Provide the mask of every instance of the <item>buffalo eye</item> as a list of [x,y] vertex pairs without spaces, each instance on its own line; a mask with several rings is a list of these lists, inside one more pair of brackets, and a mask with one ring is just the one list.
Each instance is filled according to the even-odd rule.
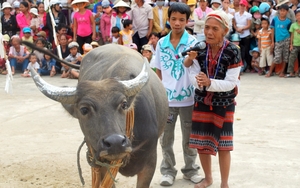
[[123,101],[121,105],[122,109],[124,110],[128,109],[128,105],[127,101]]
[[86,115],[89,111],[90,110],[86,107],[82,107],[81,109],[80,107],[80,111],[82,115]]

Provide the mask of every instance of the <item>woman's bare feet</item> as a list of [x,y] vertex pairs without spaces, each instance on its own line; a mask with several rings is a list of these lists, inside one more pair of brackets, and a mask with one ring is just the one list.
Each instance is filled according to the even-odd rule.
[[201,180],[200,183],[197,184],[193,187],[196,188],[206,188],[210,186],[211,184],[212,186],[213,181],[211,178],[210,180],[205,178]]
[[219,187],[224,188],[229,188],[228,182],[224,183],[221,183],[221,186]]

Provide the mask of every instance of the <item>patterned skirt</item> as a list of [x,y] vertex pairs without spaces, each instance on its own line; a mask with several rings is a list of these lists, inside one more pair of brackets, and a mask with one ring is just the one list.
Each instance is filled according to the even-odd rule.
[[194,108],[192,118],[192,130],[191,130],[189,147],[197,149],[199,154],[208,154],[215,155],[220,150],[225,150],[229,151],[233,150],[233,121],[234,119],[235,103],[225,107],[223,106],[214,106],[212,107],[196,101]]

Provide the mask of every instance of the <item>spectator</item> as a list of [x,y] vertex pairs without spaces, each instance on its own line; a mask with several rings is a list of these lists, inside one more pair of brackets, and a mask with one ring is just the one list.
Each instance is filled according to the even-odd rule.
[[69,29],[67,25],[63,23],[59,24],[57,28],[58,32],[57,31],[57,36],[59,39],[59,36],[63,34],[66,35],[68,42],[69,43],[73,41],[73,39],[71,35],[68,35],[68,31]]
[[93,49],[99,47],[99,46],[98,42],[93,41],[92,43],[91,41],[91,46],[92,44]]
[[206,39],[204,37],[204,20],[207,14],[213,10],[207,6],[207,1],[205,0],[200,0],[199,3],[199,7],[195,9],[194,14],[195,25],[194,26],[194,34],[196,34],[199,41],[200,41],[202,37],[202,40]]
[[45,42],[45,47],[48,49],[52,49],[52,44],[47,40],[46,33],[45,31],[39,31],[36,35],[36,36],[35,40],[37,40],[37,38],[43,38]]
[[130,48],[136,51],[138,50],[137,45],[135,43],[131,43],[129,46],[129,48]]
[[157,45],[156,54],[152,68],[156,68],[156,73],[161,80],[166,90],[169,103],[169,114],[167,124],[161,137],[161,143],[163,154],[163,158],[160,169],[162,175],[163,175],[160,181],[160,185],[165,186],[169,186],[173,185],[177,172],[175,165],[176,163],[173,149],[174,139],[174,133],[177,117],[180,116],[182,136],[182,146],[185,164],[181,171],[183,174],[184,179],[190,180],[194,183],[198,183],[202,180],[198,173],[198,169],[195,164],[195,160],[197,156],[196,150],[188,147],[191,125],[192,111],[194,102],[193,93],[193,87],[188,77],[187,70],[182,64],[183,58],[176,59],[175,57],[178,51],[183,51],[195,45],[197,41],[193,36],[188,34],[185,28],[191,13],[189,6],[183,3],[174,3],[169,7],[168,14],[172,31],[167,35],[159,40]]
[[[65,59],[70,53],[70,49],[69,51],[68,45],[67,38],[65,34],[61,34],[58,39],[59,41],[60,48],[60,52],[58,52],[58,49],[57,48],[53,49],[55,55],[59,56],[58,53],[62,53],[61,54],[63,59]],[[60,71],[62,67],[62,64],[60,62],[56,62],[56,66],[57,68],[56,72],[60,72],[58,73],[62,72]]]
[[2,5],[2,7],[3,15],[1,16],[2,30],[2,34],[8,34],[10,37],[16,34],[17,30],[17,26],[16,17],[13,15],[11,15],[12,8],[10,4],[8,2],[4,2]]
[[[33,38],[31,34],[32,31],[31,30],[29,27],[24,27],[26,28],[22,28],[24,29],[22,30],[24,35],[23,36],[21,39],[23,40],[21,41],[26,41],[32,43],[33,43]],[[28,50],[31,54],[32,50],[32,49],[28,47]]]
[[[44,58],[44,54],[41,52],[37,50],[34,50],[33,53],[34,54],[36,55],[38,63],[39,63],[42,68],[42,61]],[[44,39],[42,38],[38,38],[35,42],[35,44],[37,47],[46,49],[48,48],[45,48],[46,43]]]
[[149,63],[150,63],[152,59],[152,54],[153,56],[152,52],[151,47],[149,44],[147,44],[143,46],[141,51],[142,55],[142,56],[146,57]]
[[20,13],[20,2],[18,1],[14,1],[13,6],[14,10],[13,11],[13,15],[15,15],[15,16]]
[[132,20],[126,19],[127,20],[123,20],[123,31],[122,29],[119,33],[120,35],[119,39],[118,44],[122,45],[127,46],[132,43],[132,37],[133,33],[132,28]]
[[258,72],[259,75],[263,75],[263,71],[261,67],[260,69],[260,52],[258,48],[259,47],[254,47],[256,48],[252,48],[254,49],[249,51],[249,52],[252,57],[251,64],[253,71],[254,73],[255,71]]
[[12,72],[13,76],[15,73],[15,71],[21,67],[22,73],[27,68],[28,64],[28,58],[30,53],[25,46],[21,45],[21,41],[19,37],[17,36],[12,36],[11,40],[12,46],[11,46],[9,51],[8,58],[9,58]]
[[104,15],[103,13],[100,23],[100,28],[104,44],[106,44],[112,42],[110,36],[111,29],[110,31],[111,26],[111,22],[112,10],[110,6],[110,4],[108,0],[103,0],[102,3],[102,7],[104,11]]
[[153,23],[153,13],[152,8],[149,4],[144,2],[144,0],[135,0],[136,5],[133,5],[131,13],[132,13],[133,31],[135,32],[132,38],[133,38],[133,42],[137,45],[138,49],[138,51],[140,51],[142,46],[148,43],[148,39],[152,31]]
[[167,15],[168,11],[168,7],[165,7],[164,5],[165,1],[163,0],[157,0],[156,3],[157,7],[156,5],[153,9],[153,27],[152,32],[158,33],[159,37],[159,38],[164,36],[168,34],[170,30],[167,26],[168,17]]
[[260,62],[260,66],[263,71],[262,74],[265,74],[266,72],[266,65],[271,66],[273,59],[274,41],[274,37],[271,29],[270,28],[269,20],[266,18],[262,18],[261,20],[261,24],[262,28],[258,33],[257,37],[258,39],[258,47],[260,50],[260,56],[261,54]]
[[30,77],[31,75],[31,68],[35,70],[37,73],[39,68],[40,70],[40,65],[37,61],[37,58],[35,54],[30,54],[29,57],[29,63],[23,74],[20,75],[23,77]]
[[149,41],[148,44],[150,45],[152,54],[155,55],[156,49],[157,44],[159,39],[159,35],[157,33],[153,32],[152,32],[149,37]]
[[42,61],[42,65],[40,69],[39,68],[38,72],[41,76],[44,75],[50,75],[50,77],[53,77],[56,73],[56,61],[50,56],[46,54],[45,54],[43,59]]
[[30,27],[35,35],[37,32],[38,34],[38,30],[39,31],[42,29],[41,26],[43,24],[41,19],[37,16],[39,15],[37,9],[35,8],[31,8],[30,10],[31,16],[32,18],[30,23]]
[[217,10],[221,9],[221,4],[222,6],[221,0],[212,0],[211,3],[211,7],[213,10]]
[[277,15],[277,11],[273,9],[271,9],[270,5],[268,3],[264,2],[262,2],[259,7],[259,11],[261,14],[262,15],[268,16],[266,17],[269,19],[269,23],[271,24],[275,16]]
[[[286,78],[295,77],[294,65],[298,55],[300,52],[300,36],[298,32],[299,32],[300,28],[300,10],[297,10],[296,12],[296,16],[297,22],[293,23],[290,28],[289,30],[291,34],[290,45],[290,54],[288,63],[288,67],[287,72],[290,73],[285,76]],[[300,75],[298,72],[299,76],[300,78]]]
[[[52,12],[52,17],[53,15],[54,21],[56,26],[62,23],[66,24],[66,18],[62,11],[61,12],[60,3],[58,0],[51,0],[49,5]],[[53,32],[57,33],[56,32],[56,31],[57,30],[53,31],[52,23],[50,15],[50,12],[47,13],[46,22],[46,26],[49,31],[49,41],[51,42],[53,47],[56,45],[54,43]]]
[[194,22],[195,24],[194,16],[194,12],[196,4],[196,0],[188,0],[187,3],[187,4],[190,8],[191,12],[190,19],[189,17],[188,24],[185,26],[192,29],[194,29]]
[[271,24],[271,29],[273,29],[273,31],[275,38],[275,47],[274,52],[275,56],[272,64],[269,71],[266,75],[266,77],[270,77],[272,74],[274,70],[276,64],[284,63],[283,64],[282,68],[279,72],[279,76],[284,78],[285,74],[286,63],[288,63],[289,52],[290,46],[290,36],[289,29],[291,25],[291,20],[287,18],[287,16],[289,8],[287,4],[282,4],[279,8],[279,16],[276,16],[273,20]]
[[[80,53],[79,52],[79,46],[77,42],[71,42],[68,46],[70,50],[70,54],[65,58],[66,61],[71,63],[74,64],[80,64],[80,63],[82,59],[82,57]],[[61,66],[63,66],[62,69],[62,73],[61,78],[66,78],[70,76],[70,71],[71,71],[70,67],[64,64]]]
[[74,15],[73,22],[73,41],[77,41],[79,45],[79,52],[83,54],[83,50],[82,47],[84,43],[91,43],[93,39],[94,40],[96,39],[96,35],[95,22],[92,12],[88,9],[85,8],[89,2],[88,0],[75,0],[71,3],[74,8],[78,8],[78,13],[77,11]]
[[31,26],[30,25],[30,23],[32,18],[29,12],[29,6],[27,2],[24,1],[20,3],[20,9],[21,13],[20,13],[16,16],[16,20],[18,25],[20,29],[20,36],[22,39],[23,35],[23,28]]
[[100,27],[100,21],[103,14],[103,9],[101,4],[98,4],[97,7],[97,11],[94,16],[96,29],[96,39],[97,41],[102,40],[99,42],[103,43],[102,38]]
[[40,24],[39,28],[40,26],[40,30],[45,30],[47,35],[48,32],[49,33],[48,29],[44,26],[46,26],[46,20],[47,14],[45,10],[44,9],[44,3],[42,2],[38,2],[40,3],[37,3],[38,14],[38,18],[40,19],[41,26]]
[[[245,0],[241,0],[240,3],[239,12],[236,12],[234,16],[233,24],[235,31],[239,33],[241,39],[240,44],[241,52],[243,61],[247,61],[246,62],[249,66],[250,64],[251,58],[249,53],[250,47],[250,39],[251,41],[250,31],[252,15],[246,11],[246,7],[248,6],[248,2]],[[248,67],[251,68],[250,66]]]
[[111,28],[113,27],[117,27],[121,30],[120,31],[124,29],[123,25],[122,20],[130,19],[130,16],[126,13],[131,10],[130,6],[129,6],[124,2],[121,0],[113,7],[114,12],[112,13],[111,20]]
[[[287,17],[287,18],[291,20],[292,24],[293,23],[296,21],[295,14],[293,10],[289,8],[288,10]],[[289,7],[290,1],[288,0],[278,0],[278,4],[276,6],[278,9],[279,11],[279,7],[284,4],[288,5]],[[279,12],[277,12],[276,16],[279,16]]]
[[114,44],[118,44],[118,43],[120,36],[120,29],[117,27],[113,27],[111,31],[112,35],[112,43]]
[[222,8],[221,8],[227,15],[229,19],[229,31],[227,35],[226,36],[227,40],[228,39],[230,38],[230,34],[233,32],[232,21],[234,17],[235,11],[235,10],[229,7],[230,3],[230,0],[222,0]]

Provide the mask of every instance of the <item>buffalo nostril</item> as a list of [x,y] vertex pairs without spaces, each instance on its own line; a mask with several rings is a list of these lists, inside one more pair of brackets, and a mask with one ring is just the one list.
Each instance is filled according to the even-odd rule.
[[109,142],[105,141],[105,139],[102,140],[104,141],[102,141],[104,146],[107,148],[110,148],[111,146],[111,144]]

